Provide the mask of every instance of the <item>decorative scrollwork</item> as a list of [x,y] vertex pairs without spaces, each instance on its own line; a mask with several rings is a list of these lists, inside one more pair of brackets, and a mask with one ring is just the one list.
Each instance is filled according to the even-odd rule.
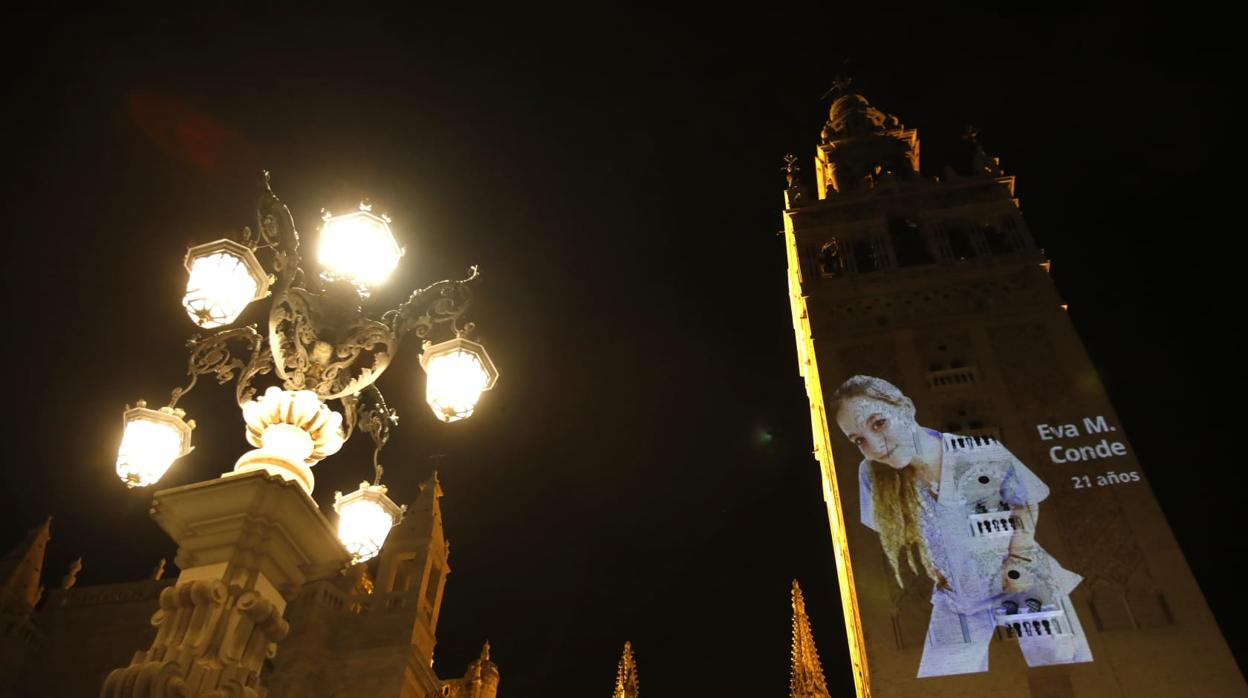
[[300,237],[290,210],[272,190],[269,170],[262,173],[263,191],[256,205],[257,241],[259,246],[272,250],[273,256],[273,270],[278,274],[278,286],[275,292],[281,292],[293,285],[302,273],[300,266],[301,260],[299,250]]
[[311,296],[305,289],[294,288],[283,292],[273,300],[269,316],[269,344],[276,374],[283,379],[285,387],[294,390],[305,389],[306,377],[312,363],[309,357],[309,346],[315,346],[316,334],[310,300]]
[[382,316],[382,320],[390,326],[395,336],[400,338],[411,332],[415,332],[416,336],[424,339],[437,324],[449,323],[457,331],[457,320],[469,309],[472,299],[471,285],[479,278],[479,266],[473,265],[467,278],[460,280],[443,280],[413,292],[407,301]]
[[257,391],[252,382],[256,376],[271,373],[273,366],[272,355],[270,350],[261,337],[257,336],[257,345],[253,350],[250,360],[240,373],[236,387],[236,402],[240,407],[253,399]]
[[270,315],[269,340],[276,370],[289,390],[313,390],[325,400],[336,399],[359,392],[376,381],[388,366],[398,347],[397,337],[388,325],[369,318],[354,304],[345,302],[332,291],[317,295],[296,286],[275,299]]
[[379,460],[380,453],[388,440],[391,428],[398,425],[399,417],[398,412],[389,407],[379,389],[374,385],[369,385],[360,395],[358,414],[358,426],[360,430],[371,435],[375,445],[373,460],[375,475],[374,485],[380,484],[383,468]]
[[[224,384],[235,377],[235,373],[247,366],[254,357],[263,340],[254,324],[243,327],[225,330],[206,336],[196,334],[187,340],[187,346],[190,350],[187,372],[191,381],[184,387],[175,388],[172,392],[169,406],[173,407],[181,397],[193,389],[201,375],[215,374],[218,384]],[[248,362],[231,354],[229,342],[235,339],[247,340],[250,348]]]

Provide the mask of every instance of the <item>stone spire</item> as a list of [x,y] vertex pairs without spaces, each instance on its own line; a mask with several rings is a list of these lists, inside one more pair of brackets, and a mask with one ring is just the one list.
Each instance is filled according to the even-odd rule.
[[625,641],[623,653],[618,666],[615,687],[611,698],[639,698],[639,684],[636,664],[632,653],[631,642]]
[[484,644],[480,656],[470,663],[463,679],[458,681],[457,691],[450,694],[459,698],[496,698],[500,679],[498,668],[490,659],[490,646],[488,640]]
[[412,537],[423,540],[433,535],[442,536],[442,517],[439,501],[444,495],[436,469],[426,480],[419,485],[419,496],[407,509],[402,522],[391,532],[391,536]]
[[493,674],[495,684],[497,682],[498,670],[496,665],[492,661],[490,657],[490,644],[487,639],[483,645],[481,653],[477,659],[470,663],[469,668],[468,675],[487,678]]
[[824,675],[818,656],[800,587],[796,579],[792,583],[792,633],[790,698],[830,698]]
[[0,562],[0,582],[4,583],[0,591],[0,613],[19,616],[29,616],[42,595],[41,576],[46,546],[50,538],[50,524],[53,517],[49,516],[42,525],[30,531],[22,542],[13,548]]

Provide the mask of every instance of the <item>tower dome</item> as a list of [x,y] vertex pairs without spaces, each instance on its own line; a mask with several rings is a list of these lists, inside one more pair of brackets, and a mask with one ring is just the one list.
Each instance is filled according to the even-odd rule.
[[885,113],[871,105],[865,97],[856,93],[846,93],[835,99],[830,106],[828,120],[822,131],[822,138],[824,142],[843,138],[904,128],[896,117]]

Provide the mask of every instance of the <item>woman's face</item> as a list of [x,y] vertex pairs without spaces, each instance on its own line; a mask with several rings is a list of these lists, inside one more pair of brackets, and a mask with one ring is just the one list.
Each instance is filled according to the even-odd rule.
[[858,396],[844,400],[836,416],[837,424],[852,443],[857,446],[867,459],[882,463],[896,469],[906,468],[916,456],[914,432],[918,427],[914,420],[913,407],[895,405],[866,396]]

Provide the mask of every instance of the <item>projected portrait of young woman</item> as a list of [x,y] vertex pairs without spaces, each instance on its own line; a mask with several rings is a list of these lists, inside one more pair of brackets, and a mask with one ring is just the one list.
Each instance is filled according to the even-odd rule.
[[1049,488],[998,441],[988,437],[947,434],[918,425],[914,403],[893,384],[880,378],[860,375],[849,378],[833,393],[828,406],[842,432],[864,455],[859,468],[861,523],[877,532],[897,584],[904,586],[901,565],[933,582],[932,611],[918,672],[919,678],[988,671],[989,644],[996,631],[1018,643],[1029,667],[1092,661],[1092,655],[1068,595],[1083,579],[1062,566],[1034,541],[1040,503],[1049,495]]

